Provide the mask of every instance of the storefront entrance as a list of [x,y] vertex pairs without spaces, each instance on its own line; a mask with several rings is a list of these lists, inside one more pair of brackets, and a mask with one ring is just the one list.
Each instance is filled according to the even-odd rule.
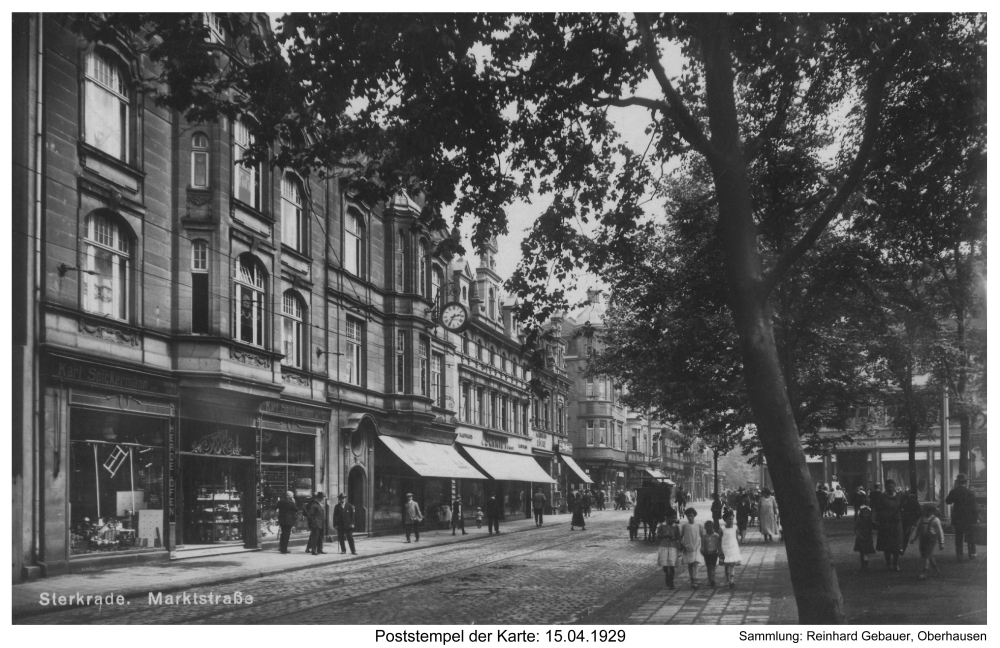
[[366,495],[368,491],[367,477],[364,470],[361,466],[356,466],[351,469],[348,479],[348,502],[355,507],[355,533],[363,533],[367,532],[367,500]]

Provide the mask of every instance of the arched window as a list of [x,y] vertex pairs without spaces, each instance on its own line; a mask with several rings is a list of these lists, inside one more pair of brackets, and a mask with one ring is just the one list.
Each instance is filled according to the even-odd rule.
[[488,293],[488,315],[490,319],[496,319],[495,298],[495,293],[494,289],[490,286]]
[[364,224],[361,215],[354,210],[349,210],[346,215],[345,224],[345,253],[344,264],[347,271],[361,278],[364,265]]
[[191,273],[192,283],[192,301],[191,305],[192,333],[209,333],[209,304],[208,243],[203,240],[194,240],[192,244]]
[[207,188],[209,185],[208,175],[209,163],[209,139],[204,133],[197,133],[192,137],[191,166],[191,186],[194,188]]
[[233,124],[233,134],[234,194],[237,199],[255,209],[259,210],[261,205],[260,190],[260,171],[259,164],[246,165],[240,162],[247,154],[247,149],[254,144],[254,138],[243,121],[237,120]]
[[497,357],[495,348],[491,346],[489,349],[489,363],[491,366],[495,366]]
[[484,361],[484,348],[481,341],[477,339],[476,343],[477,349],[477,360]]
[[501,352],[499,369],[500,368],[502,372],[507,373],[507,358],[505,352]]
[[129,161],[130,100],[124,67],[112,55],[96,50],[87,54],[85,62],[85,79],[84,138],[86,143],[120,160]]
[[111,214],[96,212],[87,216],[84,221],[84,247],[86,273],[82,273],[82,290],[84,310],[128,322],[131,314],[132,290],[132,240],[119,220]]
[[266,295],[263,269],[251,254],[241,254],[236,261],[234,291],[234,336],[238,341],[264,348],[264,339]]
[[464,303],[468,303],[468,290],[466,286],[462,286],[461,296],[463,304]]
[[287,290],[283,296],[282,340],[284,357],[283,364],[297,368],[303,368],[304,362],[303,314],[305,310],[301,298],[292,290]]
[[281,192],[282,242],[289,247],[301,253],[304,249],[304,235],[303,206],[301,184],[297,178],[290,174],[285,174],[282,179]]
[[395,288],[397,292],[405,292],[405,275],[406,253],[406,237],[404,231],[400,230],[396,233],[395,248],[395,259],[394,264]]

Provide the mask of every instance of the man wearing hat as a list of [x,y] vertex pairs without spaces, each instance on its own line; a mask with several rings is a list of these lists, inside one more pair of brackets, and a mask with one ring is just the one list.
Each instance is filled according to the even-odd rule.
[[493,535],[494,529],[498,535],[500,534],[499,525],[502,508],[497,500],[495,496],[491,496],[489,500],[486,502],[485,511],[488,523],[488,530],[490,535]]
[[410,543],[411,530],[415,537],[415,541],[419,543],[419,524],[422,519],[422,515],[418,503],[414,501],[412,493],[406,493],[406,501],[403,506],[403,521],[406,538],[406,543]]
[[342,492],[338,496],[338,504],[334,507],[333,514],[333,524],[337,532],[340,549],[340,553],[346,553],[345,539],[351,550],[351,555],[357,555],[354,542],[353,535],[355,508],[351,503],[345,503],[346,497]]
[[947,496],[945,502],[952,505],[951,520],[955,533],[956,556],[960,563],[963,558],[963,541],[968,544],[969,559],[973,561],[976,557],[976,539],[971,532],[972,528],[978,521],[978,512],[975,495],[968,488],[968,477],[960,472],[955,479],[955,486]]
[[322,492],[317,492],[313,498],[308,502],[305,508],[305,512],[310,530],[310,536],[307,549],[312,555],[325,554],[323,550],[323,535],[325,520],[325,509],[323,505],[326,495]]

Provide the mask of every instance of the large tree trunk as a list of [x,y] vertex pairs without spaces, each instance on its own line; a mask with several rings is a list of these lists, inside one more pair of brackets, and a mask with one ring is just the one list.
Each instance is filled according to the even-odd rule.
[[724,14],[706,17],[701,32],[712,146],[723,155],[710,159],[719,207],[718,235],[724,251],[730,306],[741,344],[745,380],[756,426],[778,501],[791,577],[801,624],[834,624],[844,622],[842,598],[822,520],[780,366],[774,336],[770,303],[764,288],[764,279],[756,237],[747,170],[739,134],[729,40],[729,20]]

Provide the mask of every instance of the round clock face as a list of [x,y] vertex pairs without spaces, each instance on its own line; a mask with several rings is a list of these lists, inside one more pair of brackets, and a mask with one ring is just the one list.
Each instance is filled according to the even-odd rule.
[[446,329],[454,331],[460,330],[466,323],[468,316],[468,311],[461,303],[453,302],[446,305],[442,311],[441,322]]

